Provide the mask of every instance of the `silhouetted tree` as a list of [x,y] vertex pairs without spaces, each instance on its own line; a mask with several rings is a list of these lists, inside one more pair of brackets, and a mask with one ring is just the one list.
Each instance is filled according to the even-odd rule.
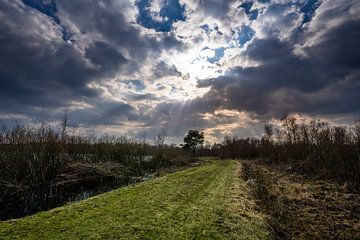
[[184,138],[184,144],[181,144],[181,147],[185,150],[189,150],[193,152],[193,155],[195,158],[196,154],[196,149],[204,143],[204,133],[197,130],[189,130],[189,131],[185,137]]

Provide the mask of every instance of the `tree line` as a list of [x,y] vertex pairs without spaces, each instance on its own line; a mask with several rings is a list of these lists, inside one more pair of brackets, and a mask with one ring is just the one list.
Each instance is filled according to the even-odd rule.
[[282,164],[291,163],[295,171],[315,176],[328,178],[344,182],[349,182],[355,189],[360,189],[360,121],[356,121],[347,126],[335,126],[320,120],[313,120],[309,122],[300,121],[294,116],[290,115],[281,119],[281,127],[275,127],[267,123],[264,128],[264,135],[260,138],[240,138],[236,136],[225,136],[221,144],[215,144],[211,146],[204,146],[199,150],[199,154],[217,156],[224,158],[257,159],[261,159],[270,164]]

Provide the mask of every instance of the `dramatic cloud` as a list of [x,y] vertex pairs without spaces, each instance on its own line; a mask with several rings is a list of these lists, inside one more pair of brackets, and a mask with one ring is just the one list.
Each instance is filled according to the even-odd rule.
[[359,117],[360,107],[360,2],[355,0],[233,0],[229,1],[201,0],[111,0],[107,1],[25,0],[0,0],[0,120],[7,124],[10,119],[33,119],[44,109],[57,118],[64,109],[69,109],[69,116],[81,132],[108,132],[150,138],[157,132],[166,129],[169,141],[178,142],[189,128],[195,128],[205,131],[209,141],[217,141],[227,134],[238,134],[244,136],[255,136],[260,134],[263,122],[274,121],[284,114],[294,113],[311,117],[321,117],[336,121],[347,121]]

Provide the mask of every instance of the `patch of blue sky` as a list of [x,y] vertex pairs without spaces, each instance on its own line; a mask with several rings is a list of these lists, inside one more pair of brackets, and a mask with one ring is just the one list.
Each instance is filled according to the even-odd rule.
[[258,11],[259,10],[255,9],[252,10],[253,3],[255,2],[251,1],[248,1],[250,2],[243,2],[239,7],[244,9],[246,13],[250,20],[256,20],[258,16]]
[[200,28],[205,32],[208,37],[210,37],[211,32],[215,31],[218,34],[222,36],[223,35],[224,35],[219,29],[219,28],[216,24],[212,27],[207,24],[203,24],[205,25],[201,25]]
[[57,14],[58,11],[57,6],[54,0],[22,0],[23,3],[28,6],[35,9],[51,18],[53,21],[61,27],[62,37],[64,41],[69,41],[72,36],[72,35],[66,28],[66,27],[61,24],[61,21]]
[[237,42],[239,46],[242,46],[249,41],[255,36],[255,32],[250,26],[244,25],[237,31],[234,31],[234,37]]
[[[242,27],[231,31],[233,32],[233,37],[234,41],[230,42],[228,46],[216,48],[212,48],[206,47],[202,49],[202,51],[209,50],[210,50],[214,51],[214,55],[210,57],[207,57],[207,61],[213,64],[217,63],[223,58],[225,54],[225,50],[228,49],[239,47],[241,47],[249,41],[252,40],[255,35],[255,32],[250,26],[244,25]],[[200,27],[205,31],[211,29],[206,25],[207,26],[204,25]],[[199,59],[195,59],[194,61],[195,61]]]
[[[137,18],[137,23],[147,28],[152,29],[159,32],[167,32],[172,31],[173,23],[177,21],[185,21],[186,17],[185,16],[185,6],[180,4],[178,0],[137,0],[136,5],[139,11]],[[161,8],[159,11],[155,13],[151,11],[151,6],[156,2]]]
[[145,88],[145,86],[143,82],[139,80],[123,80],[125,81],[121,81],[125,84],[130,88],[131,88],[137,91],[143,91]]
[[52,0],[46,0],[48,1],[40,0],[22,0],[22,2],[26,5],[38,10],[39,11],[53,19],[57,24],[60,24],[60,20],[57,15],[57,8],[56,3]]
[[221,48],[211,49],[215,51],[215,53],[213,57],[208,57],[207,60],[208,62],[213,63],[211,64],[217,63],[224,57],[225,49],[227,49],[223,47],[219,47]]
[[301,6],[300,10],[304,15],[303,21],[302,24],[304,24],[311,21],[311,20],[314,15],[316,10],[321,4],[319,0],[308,0]]

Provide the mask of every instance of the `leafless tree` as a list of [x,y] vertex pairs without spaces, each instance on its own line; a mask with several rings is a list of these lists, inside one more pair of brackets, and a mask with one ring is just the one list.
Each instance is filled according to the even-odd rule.
[[68,124],[68,116],[69,110],[67,109],[65,109],[63,115],[63,117],[60,123],[61,131],[61,138],[63,142],[66,140],[66,131]]

